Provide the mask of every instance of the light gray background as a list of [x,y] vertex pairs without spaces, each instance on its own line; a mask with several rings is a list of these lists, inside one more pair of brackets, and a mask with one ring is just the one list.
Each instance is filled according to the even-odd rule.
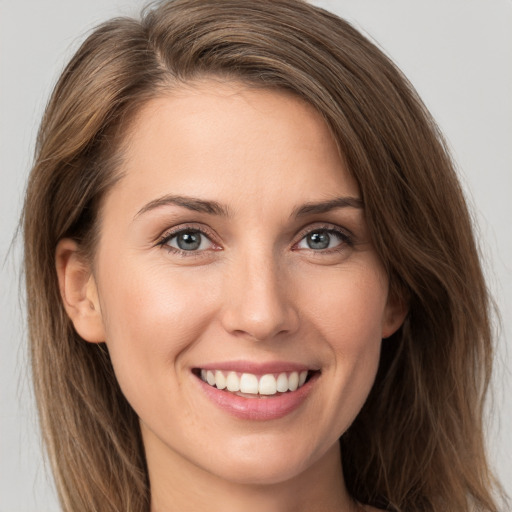
[[[501,311],[502,323],[494,384],[495,396],[489,416],[490,458],[508,492],[512,495],[512,338],[512,66],[512,0],[317,0],[317,4],[339,13],[372,37],[399,65],[415,86],[445,133],[459,166],[461,178],[468,193],[480,231],[484,257],[490,285]],[[0,0],[0,263],[0,400],[0,512],[42,512],[59,510],[50,479],[44,468],[28,376],[22,301],[18,289],[20,258],[19,244],[7,255],[10,243],[16,229],[26,177],[29,170],[38,123],[51,88],[64,64],[82,39],[85,32],[97,23],[115,15],[137,15],[143,0]]]

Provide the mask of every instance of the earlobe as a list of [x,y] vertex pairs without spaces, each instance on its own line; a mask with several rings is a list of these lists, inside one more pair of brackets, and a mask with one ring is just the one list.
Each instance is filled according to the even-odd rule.
[[89,264],[85,262],[79,251],[78,244],[70,239],[62,239],[58,243],[55,255],[56,268],[60,292],[64,307],[78,334],[85,340],[92,343],[97,343],[105,341],[104,329],[96,283]]
[[401,327],[404,322],[408,312],[408,305],[404,299],[400,297],[389,297],[384,315],[382,329],[382,338],[384,339],[389,337],[397,331]]

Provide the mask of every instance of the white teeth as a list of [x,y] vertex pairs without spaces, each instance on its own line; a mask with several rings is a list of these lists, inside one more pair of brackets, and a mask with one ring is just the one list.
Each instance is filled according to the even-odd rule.
[[229,372],[226,381],[226,386],[228,390],[232,392],[236,392],[240,390],[240,380],[239,378],[235,372]]
[[298,388],[299,382],[299,377],[298,372],[292,372],[289,377],[288,381],[288,387],[290,391],[294,391]]
[[254,374],[243,373],[240,380],[240,392],[245,393],[258,394],[258,379]]
[[259,383],[258,390],[259,394],[264,395],[272,395],[276,394],[277,390],[277,383],[274,375],[270,374],[266,374],[261,377]]
[[224,375],[221,371],[217,370],[215,373],[215,384],[218,389],[225,389],[227,385],[226,383],[226,379]]
[[208,370],[206,375],[206,379],[209,385],[211,386],[215,385],[215,377],[212,371]]
[[247,373],[240,374],[234,371],[226,372],[219,370],[207,370],[201,369],[200,374],[202,380],[210,385],[216,387],[220,390],[226,389],[231,392],[238,392],[251,395],[262,395],[269,396],[290,391],[294,391],[301,387],[305,384],[309,372],[303,369],[300,373],[296,371],[288,373],[283,372],[276,376],[276,374],[266,374],[260,377],[253,374]]
[[278,376],[277,381],[277,391],[280,392],[284,392],[288,391],[288,378],[286,374],[287,373],[282,373]]

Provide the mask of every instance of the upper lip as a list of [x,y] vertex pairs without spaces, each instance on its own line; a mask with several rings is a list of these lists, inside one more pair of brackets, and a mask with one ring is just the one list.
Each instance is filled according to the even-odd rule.
[[312,371],[316,369],[304,364],[293,362],[278,361],[266,362],[255,362],[240,360],[236,360],[234,361],[226,361],[209,363],[199,366],[200,369],[209,370],[233,371],[241,373],[249,373],[259,375],[297,371],[298,372],[306,370]]

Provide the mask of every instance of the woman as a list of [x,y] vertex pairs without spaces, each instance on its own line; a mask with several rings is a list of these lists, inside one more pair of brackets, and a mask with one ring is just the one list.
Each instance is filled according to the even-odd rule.
[[406,80],[379,50],[340,18],[298,0],[204,1],[178,0],[148,10],[141,21],[118,18],[97,29],[80,48],[58,82],[40,129],[36,161],[28,186],[24,218],[29,319],[35,385],[43,430],[63,508],[67,510],[292,510],[497,510],[482,438],[482,409],[492,358],[487,296],[467,211],[451,162],[437,128]]

